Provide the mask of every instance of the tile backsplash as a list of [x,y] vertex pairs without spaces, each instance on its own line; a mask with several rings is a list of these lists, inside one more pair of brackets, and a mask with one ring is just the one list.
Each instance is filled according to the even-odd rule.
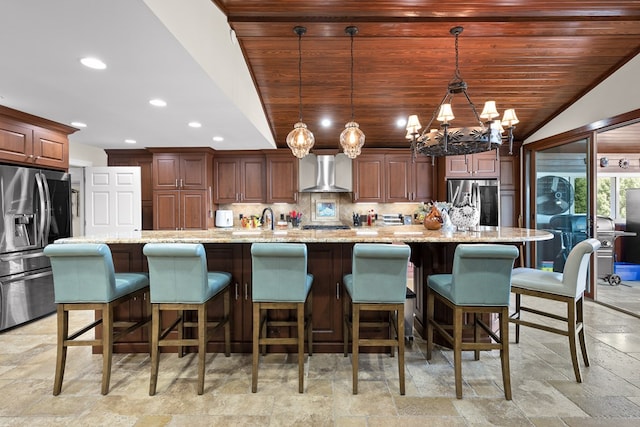
[[313,214],[317,200],[321,200],[336,201],[339,221],[345,224],[351,225],[353,212],[364,215],[372,209],[380,216],[383,214],[396,214],[409,215],[413,216],[414,211],[421,204],[417,202],[405,203],[352,203],[352,193],[298,193],[298,204],[276,203],[270,205],[266,204],[251,204],[247,203],[229,204],[219,204],[218,209],[228,209],[234,211],[234,226],[240,226],[239,215],[249,216],[254,215],[259,216],[265,207],[271,207],[277,220],[281,214],[287,215],[291,211],[295,210],[302,213],[302,224],[308,223],[312,222]]

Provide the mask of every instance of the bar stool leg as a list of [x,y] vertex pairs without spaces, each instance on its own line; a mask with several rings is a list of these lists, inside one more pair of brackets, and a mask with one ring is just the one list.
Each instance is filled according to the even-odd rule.
[[161,327],[161,313],[159,308],[159,304],[152,304],[152,311],[151,350],[151,370],[149,394],[151,396],[155,395],[156,391],[159,363],[159,339]]
[[204,391],[205,363],[206,355],[206,347],[208,331],[207,330],[207,311],[206,304],[202,304],[197,308],[198,338],[198,386],[197,391],[198,395],[202,395]]
[[68,311],[64,309],[64,304],[58,304],[57,309],[57,348],[56,369],[53,394],[56,396],[60,394],[65,370],[67,351],[67,347],[65,343],[68,337],[69,319]]
[[102,388],[102,395],[108,395],[112,362],[113,344],[113,307],[111,303],[103,304],[102,315],[102,335],[103,357]]
[[299,389],[299,393],[304,393],[304,349],[305,327],[304,317],[305,315],[305,303],[298,303],[296,308],[297,316],[297,336],[298,358],[298,369]]
[[404,358],[405,348],[404,325],[404,305],[400,304],[395,314],[397,318],[396,320],[398,341],[398,360],[399,378],[400,394],[405,396],[405,364]]
[[251,388],[253,393],[257,393],[258,368],[260,348],[259,349],[259,344],[261,324],[261,319],[260,308],[259,303],[253,302],[253,329],[252,352],[252,384]]
[[358,393],[358,377],[359,355],[359,338],[360,316],[360,308],[359,304],[352,304],[353,308],[352,329],[352,371],[353,393],[354,395]]

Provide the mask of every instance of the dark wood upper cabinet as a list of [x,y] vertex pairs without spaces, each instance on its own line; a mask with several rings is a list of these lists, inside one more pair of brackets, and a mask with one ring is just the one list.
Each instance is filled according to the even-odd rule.
[[432,167],[430,158],[422,156],[413,160],[409,150],[396,151],[391,153],[379,152],[362,154],[353,161],[353,177],[354,183],[353,202],[384,202],[391,203],[395,202],[430,201],[433,195],[432,180]]
[[384,154],[363,154],[353,160],[353,194],[352,196],[353,202],[385,202],[385,197],[384,191],[385,187],[385,158]]
[[216,154],[214,161],[213,171],[215,180],[214,203],[237,203],[241,202],[250,203],[263,203],[265,200],[265,156],[261,153],[246,152],[247,154],[241,156],[236,153],[230,155],[226,153],[222,154]]
[[467,155],[451,156],[446,156],[446,178],[467,178],[471,179],[482,178],[500,178],[499,159],[495,150],[485,152]]
[[0,106],[0,161],[17,164],[62,170],[68,170],[69,164],[69,152],[68,135],[76,131],[75,128],[5,107]]
[[266,172],[267,176],[266,195],[266,203],[297,203],[298,197],[298,180],[299,162],[297,158],[293,156],[289,150],[284,151],[277,154],[266,153]]

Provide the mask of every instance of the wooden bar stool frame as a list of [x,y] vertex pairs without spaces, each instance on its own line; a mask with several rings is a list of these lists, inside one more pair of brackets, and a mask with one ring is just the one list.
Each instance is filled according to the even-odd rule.
[[[178,357],[182,358],[185,353],[183,349],[187,346],[198,346],[198,380],[197,391],[198,395],[202,395],[204,391],[204,386],[206,351],[206,346],[213,334],[220,328],[224,328],[225,352],[226,357],[230,357],[230,287],[226,286],[222,291],[203,303],[152,303],[151,364],[151,371],[149,395],[155,395],[156,391],[159,366],[159,347],[178,346]],[[222,318],[214,321],[207,321],[208,312],[207,303],[223,298],[223,313]],[[162,329],[162,311],[178,311],[178,316],[168,327]],[[197,328],[197,338],[185,338],[185,328]],[[188,320],[185,315],[190,311],[196,311],[196,321]],[[175,340],[167,337],[173,330],[177,331],[178,336]]]
[[[57,303],[57,353],[53,395],[58,396],[61,391],[65,369],[68,347],[81,346],[102,346],[103,365],[102,372],[102,386],[101,391],[102,395],[108,394],[109,390],[113,351],[113,344],[126,335],[150,323],[151,317],[146,317],[137,322],[127,321],[114,321],[114,310],[118,305],[136,298],[144,298],[149,309],[149,301],[148,297],[149,287],[147,287],[121,297],[106,303],[92,303],[88,302],[70,303]],[[69,312],[82,310],[101,311],[101,318],[94,321],[69,335]],[[79,339],[83,334],[101,325],[102,325],[101,338],[89,339]]]
[[[296,302],[253,302],[253,329],[252,352],[252,393],[257,392],[258,372],[260,349],[265,356],[267,345],[289,345],[293,344],[297,346],[298,378],[298,393],[304,393],[304,343],[306,335],[309,356],[313,356],[312,318],[313,290],[311,288],[304,303]],[[297,332],[295,337],[268,337],[267,331],[270,327],[296,327]],[[295,320],[268,320],[268,310],[295,310],[296,316]]]

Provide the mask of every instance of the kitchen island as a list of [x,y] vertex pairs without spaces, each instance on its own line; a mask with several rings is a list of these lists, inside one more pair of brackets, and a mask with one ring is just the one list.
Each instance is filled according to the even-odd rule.
[[[251,292],[252,281],[250,247],[252,242],[302,242],[308,245],[308,271],[314,275],[314,302],[313,306],[314,350],[318,352],[342,352],[343,327],[342,323],[343,311],[341,301],[345,294],[342,284],[342,275],[351,272],[351,254],[353,245],[360,242],[379,243],[406,243],[412,247],[411,261],[414,265],[414,289],[416,293],[414,327],[423,337],[426,325],[426,280],[429,274],[448,272],[451,268],[455,246],[460,243],[486,243],[521,244],[554,238],[551,233],[540,230],[504,227],[481,227],[476,231],[450,232],[427,230],[421,224],[383,227],[360,227],[347,230],[305,230],[299,229],[269,230],[237,228],[183,231],[145,231],[122,234],[76,237],[61,239],[55,243],[106,243],[111,247],[116,271],[147,271],[146,261],[142,253],[144,243],[201,243],[205,246],[209,270],[226,271],[232,273],[232,352],[251,352],[252,327]],[[127,342],[116,344],[114,351],[129,352],[148,352],[147,330],[143,330],[137,334],[132,334]],[[122,306],[116,317],[133,321],[146,314],[146,301],[135,301]],[[210,351],[219,351],[222,347],[222,336],[216,336],[209,345]],[[211,306],[210,312],[215,313],[220,307]]]

